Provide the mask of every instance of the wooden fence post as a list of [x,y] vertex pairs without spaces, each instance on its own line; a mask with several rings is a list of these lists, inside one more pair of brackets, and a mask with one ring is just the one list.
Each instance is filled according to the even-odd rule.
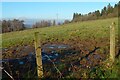
[[35,38],[35,50],[36,56],[37,70],[38,78],[43,78],[43,74],[42,61],[41,48],[41,46],[39,36],[39,32],[35,32],[34,34]]
[[[118,55],[117,53],[118,57],[120,57],[120,8],[118,11],[119,16],[118,14],[118,44],[117,42],[118,48],[117,47],[118,50]],[[119,59],[120,59],[120,58],[119,58]]]
[[112,61],[113,63],[115,59],[115,24],[114,21],[110,27],[110,58]]

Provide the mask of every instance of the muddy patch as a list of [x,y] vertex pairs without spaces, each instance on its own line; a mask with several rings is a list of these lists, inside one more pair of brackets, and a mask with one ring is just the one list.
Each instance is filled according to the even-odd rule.
[[[42,45],[42,60],[43,64],[44,76],[47,77],[56,78],[65,77],[75,72],[80,71],[80,73],[82,69],[91,69],[95,67],[95,66],[99,66],[102,60],[106,59],[106,56],[107,50],[104,54],[100,52],[101,48],[93,44],[91,48],[90,46],[92,45],[86,43],[86,44],[78,42],[74,42],[69,44],[59,43],[49,43]],[[36,66],[36,62],[34,46],[30,45],[26,45],[24,46],[20,46],[12,47],[7,49],[3,49],[3,60],[0,60],[3,64],[4,69],[8,71],[14,78],[25,77],[36,77],[37,75]],[[59,69],[62,75],[59,74],[56,70],[54,64]],[[3,70],[3,75],[4,77],[8,77],[8,76]]]

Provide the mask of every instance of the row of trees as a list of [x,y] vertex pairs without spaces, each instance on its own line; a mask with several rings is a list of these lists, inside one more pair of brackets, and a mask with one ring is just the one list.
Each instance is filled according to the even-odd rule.
[[24,22],[23,20],[13,19],[15,20],[4,20],[0,23],[2,23],[2,33],[8,32],[17,31],[24,30],[25,29]]
[[47,21],[43,20],[39,22],[37,22],[31,27],[34,28],[40,28],[44,27],[55,26],[56,24],[55,20],[52,21],[50,20]]
[[[60,25],[64,24],[62,22],[58,22],[54,20],[49,20],[45,21],[47,20],[43,20],[38,22],[37,22],[31,27],[33,28],[37,28],[48,27],[53,26]],[[66,20],[65,21],[66,23]]]
[[118,2],[118,3],[114,5],[114,7],[109,4],[102,9],[101,11],[97,10],[93,12],[91,12],[87,14],[83,15],[80,13],[74,13],[73,16],[72,22],[84,21],[91,20],[102,19],[106,18],[117,17],[119,15],[120,15],[118,11],[119,11],[120,7],[120,2]]
[[[2,33],[10,32],[14,31],[18,31],[22,30],[27,29],[25,26],[24,21],[22,20],[16,19],[12,19],[14,20],[6,20],[0,21],[0,25],[1,23],[0,28],[2,29]],[[31,28],[39,28],[52,26],[59,25],[61,24],[57,24],[55,20],[51,21],[51,20],[46,21],[44,20],[37,22],[31,26],[33,27]]]

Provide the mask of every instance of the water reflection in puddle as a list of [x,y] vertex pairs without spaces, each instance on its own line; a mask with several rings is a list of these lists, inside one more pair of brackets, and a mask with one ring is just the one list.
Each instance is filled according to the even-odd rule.
[[[64,45],[64,44],[46,44],[46,45],[42,46],[42,60],[44,64],[46,62],[49,61],[48,57],[52,60],[57,59],[58,57],[60,57],[60,54],[56,50],[58,50],[58,49],[66,49],[66,48],[69,48],[69,45]],[[18,62],[19,64],[23,64],[26,63],[23,61],[26,58],[26,60],[25,61],[28,60],[30,63],[31,61],[34,62],[36,57],[35,56],[34,52],[29,53],[28,55],[22,58],[16,58],[16,59],[3,59],[3,60],[0,60],[0,63],[2,63],[2,62],[14,62],[15,61],[15,62]],[[48,52],[46,52],[47,49],[50,49],[52,51],[48,53]],[[27,47],[24,47],[27,48]],[[49,56],[47,57],[47,56]]]
[[43,48],[56,49],[62,49],[69,48],[69,46],[68,45],[60,44],[47,44],[43,46]]

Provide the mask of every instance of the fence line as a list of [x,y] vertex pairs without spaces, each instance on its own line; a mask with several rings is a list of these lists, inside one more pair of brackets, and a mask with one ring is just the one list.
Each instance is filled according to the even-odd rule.
[[62,78],[62,74],[58,68],[57,68],[55,64],[50,58],[48,55],[44,55],[49,59],[49,62],[50,60],[57,71],[60,75],[60,78]]

